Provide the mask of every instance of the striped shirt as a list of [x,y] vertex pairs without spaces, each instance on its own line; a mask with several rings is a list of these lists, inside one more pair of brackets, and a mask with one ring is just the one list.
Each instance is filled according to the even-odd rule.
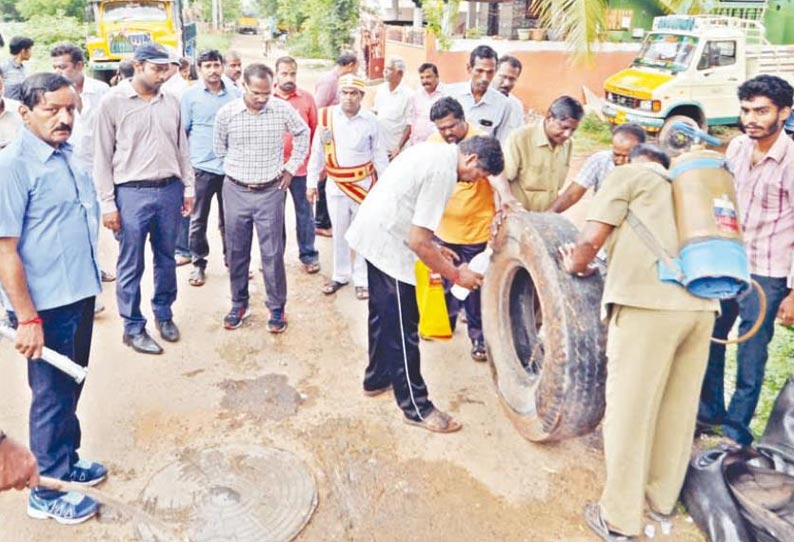
[[600,189],[604,179],[615,167],[613,152],[612,150],[604,150],[591,155],[584,164],[574,180],[575,183],[585,188],[593,188],[595,193]]
[[787,277],[789,288],[794,287],[794,142],[781,130],[780,136],[760,162],[753,166],[752,157],[756,142],[744,134],[731,141],[726,152],[727,157],[734,174],[739,209],[741,214],[744,240],[749,258],[751,273],[767,277]]
[[[302,165],[308,153],[310,135],[309,128],[295,109],[283,100],[271,98],[261,111],[254,113],[248,110],[243,98],[239,98],[221,107],[216,116],[214,138],[214,146],[215,154],[224,161],[224,171],[226,175],[240,182],[248,184],[262,184],[272,181],[285,170],[294,175]],[[284,164],[284,135],[287,131],[293,135],[293,149],[288,162]]]

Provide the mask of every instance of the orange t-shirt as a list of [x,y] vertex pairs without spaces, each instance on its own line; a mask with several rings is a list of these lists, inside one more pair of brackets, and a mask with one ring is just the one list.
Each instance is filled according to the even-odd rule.
[[[450,198],[447,203],[441,222],[435,233],[438,238],[447,243],[467,245],[487,242],[490,237],[490,226],[495,215],[494,194],[488,179],[483,178],[471,183],[461,182],[457,183]],[[484,134],[477,130],[469,123],[468,131],[464,139],[474,136]],[[428,141],[444,142],[441,135],[437,132],[428,137]]]

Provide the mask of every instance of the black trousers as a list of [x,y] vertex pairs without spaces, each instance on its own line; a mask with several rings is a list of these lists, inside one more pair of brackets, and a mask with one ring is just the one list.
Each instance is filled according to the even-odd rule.
[[428,397],[428,391],[420,371],[420,358],[418,328],[419,318],[415,286],[401,282],[382,271],[367,261],[367,268],[369,288],[369,364],[366,370],[363,385],[365,390],[371,391],[392,385],[397,402],[407,418],[417,421],[426,418],[435,408]]
[[198,267],[206,268],[207,260],[210,250],[207,238],[208,219],[213,197],[217,198],[218,210],[218,226],[220,231],[224,261],[226,261],[226,251],[225,232],[222,190],[225,175],[195,169],[195,201],[190,223],[189,236],[189,245],[193,264]]
[[330,229],[332,226],[328,210],[325,187],[326,187],[326,179],[318,181],[317,192],[318,190],[315,214],[315,224],[317,228],[326,229]]

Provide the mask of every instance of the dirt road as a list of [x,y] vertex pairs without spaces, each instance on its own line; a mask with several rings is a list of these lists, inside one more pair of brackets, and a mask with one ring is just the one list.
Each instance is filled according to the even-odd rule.
[[[594,541],[581,522],[583,502],[597,497],[603,475],[598,435],[542,447],[523,440],[501,412],[487,366],[471,361],[466,333],[459,329],[451,343],[422,343],[423,369],[434,402],[455,414],[465,425],[461,432],[440,437],[405,425],[391,395],[368,399],[361,394],[361,381],[366,361],[366,304],[355,299],[351,286],[328,298],[319,293],[324,273],[331,269],[331,240],[317,239],[323,270],[317,277],[304,274],[299,266],[291,211],[288,230],[289,330],[279,337],[266,333],[261,275],[251,282],[253,315],[242,329],[225,332],[220,323],[230,305],[228,279],[219,256],[219,235],[212,229],[207,285],[198,289],[188,285],[189,266],[178,269],[180,291],[174,310],[183,339],[160,357],[139,356],[121,344],[121,329],[112,283],[101,296],[108,309],[96,319],[90,374],[79,409],[83,427],[82,456],[106,462],[112,474],[102,489],[135,503],[154,474],[184,452],[228,443],[273,446],[294,452],[310,466],[321,492],[318,510],[298,541],[468,541]],[[0,541],[116,542],[134,540],[132,526],[110,511],[94,521],[72,528],[26,518],[24,493],[12,492],[0,495]],[[24,364],[6,343],[0,344],[0,428],[25,441],[29,395]],[[257,37],[243,37],[236,44],[250,62],[259,54]],[[298,77],[304,87],[312,89],[317,70],[304,63]],[[104,235],[102,258],[112,270],[115,254],[112,239]],[[674,532],[677,542],[700,539],[682,523]],[[143,280],[143,299],[149,299],[152,282],[150,268]],[[144,313],[152,314],[145,300]]]

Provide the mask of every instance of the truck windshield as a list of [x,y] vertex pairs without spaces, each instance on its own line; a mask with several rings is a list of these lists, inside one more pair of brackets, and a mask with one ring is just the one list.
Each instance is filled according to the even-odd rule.
[[155,1],[130,1],[128,2],[110,2],[105,4],[104,9],[103,21],[107,23],[128,21],[145,22],[158,22],[167,20],[167,11],[164,3]]
[[691,61],[698,42],[697,38],[691,36],[660,33],[648,34],[637,58],[633,62],[634,66],[652,67],[673,72],[678,72],[687,69]]

